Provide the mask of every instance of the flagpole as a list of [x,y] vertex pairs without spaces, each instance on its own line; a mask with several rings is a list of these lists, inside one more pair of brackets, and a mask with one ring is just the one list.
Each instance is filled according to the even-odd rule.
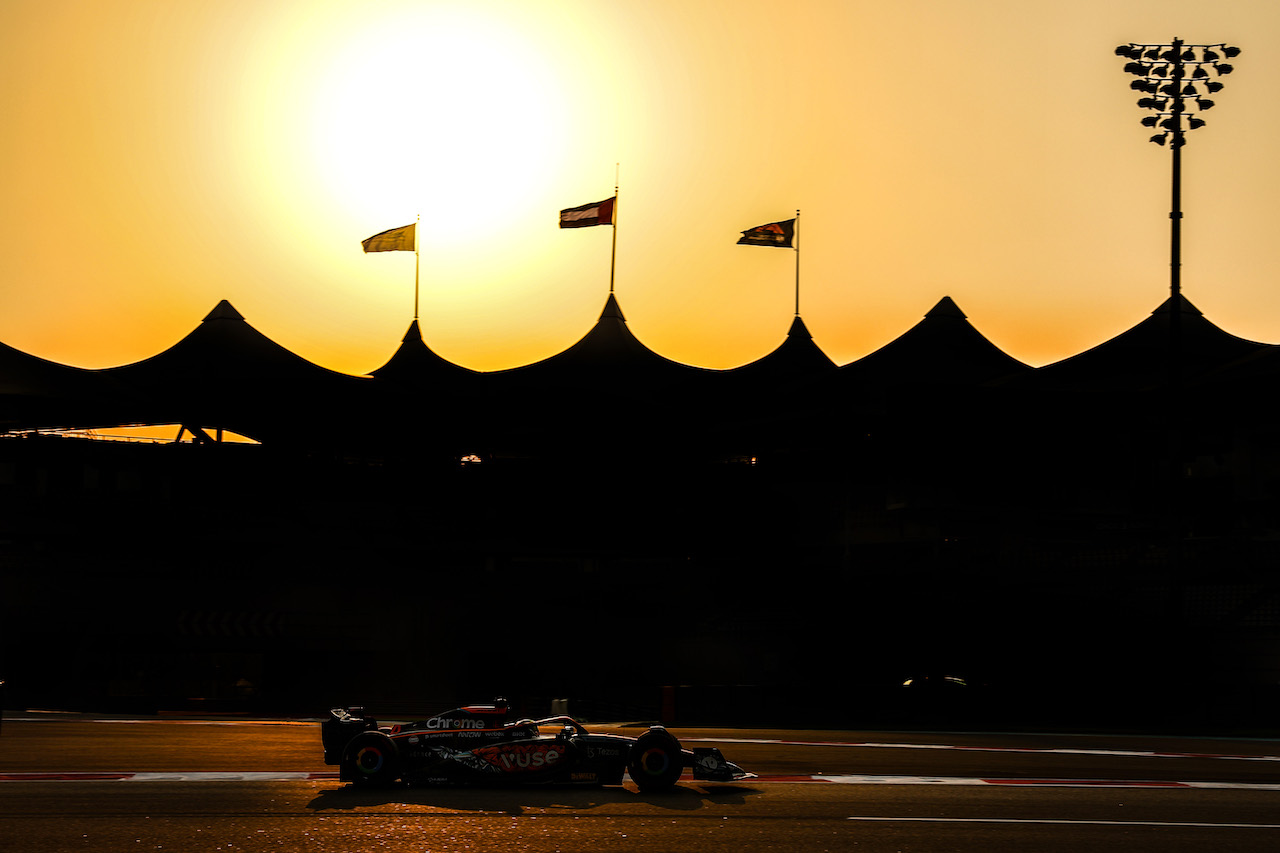
[[610,295],[614,294],[616,263],[617,228],[618,214],[618,204],[619,178],[620,164],[615,163],[615,194],[612,215],[613,225],[611,256],[611,265],[609,291]]
[[796,214],[795,227],[793,232],[795,255],[795,316],[799,317],[800,313],[800,271],[799,238],[799,224],[800,210],[796,209]]
[[418,232],[420,228],[420,213],[415,223],[414,236],[415,270],[414,295],[414,303],[413,318],[415,322],[419,319],[419,278],[420,258],[418,246]]

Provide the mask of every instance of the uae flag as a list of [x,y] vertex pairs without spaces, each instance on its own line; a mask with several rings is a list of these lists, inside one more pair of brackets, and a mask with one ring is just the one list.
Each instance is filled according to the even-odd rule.
[[562,210],[560,212],[559,227],[564,228],[574,228],[613,224],[616,196],[605,200]]
[[416,251],[416,223],[382,232],[362,241],[364,252],[407,251]]
[[736,244],[758,246],[793,247],[793,240],[796,220],[793,219],[761,225],[742,232],[742,236]]

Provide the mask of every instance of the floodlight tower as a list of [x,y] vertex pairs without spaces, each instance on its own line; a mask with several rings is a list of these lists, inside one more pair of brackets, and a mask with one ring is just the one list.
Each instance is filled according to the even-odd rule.
[[[1180,310],[1181,296],[1180,263],[1181,241],[1181,154],[1188,132],[1204,126],[1205,122],[1198,114],[1214,107],[1214,101],[1207,97],[1222,90],[1224,84],[1216,79],[1210,79],[1209,68],[1219,77],[1231,73],[1234,67],[1222,60],[1237,57],[1241,49],[1223,44],[1188,44],[1176,38],[1169,44],[1128,43],[1117,47],[1114,54],[1130,60],[1123,69],[1137,78],[1130,83],[1131,89],[1146,94],[1136,103],[1140,107],[1154,112],[1141,120],[1142,125],[1162,131],[1150,137],[1150,141],[1163,146],[1167,144],[1172,151],[1171,211],[1171,309],[1176,317]],[[1194,110],[1187,109],[1193,103]]]
[[1171,542],[1171,607],[1181,619],[1181,595],[1186,583],[1182,550],[1186,531],[1183,494],[1185,441],[1183,433],[1185,426],[1181,397],[1182,377],[1181,218],[1181,156],[1187,133],[1206,125],[1199,114],[1215,106],[1209,96],[1222,90],[1223,82],[1210,78],[1209,69],[1219,78],[1234,71],[1232,66],[1223,60],[1238,56],[1240,49],[1222,44],[1187,44],[1177,37],[1169,44],[1130,43],[1116,47],[1115,54],[1129,60],[1123,70],[1135,76],[1129,87],[1145,95],[1136,104],[1151,113],[1140,120],[1144,126],[1159,130],[1149,141],[1172,149],[1170,272],[1170,300],[1168,354],[1167,436],[1168,446],[1168,523]]

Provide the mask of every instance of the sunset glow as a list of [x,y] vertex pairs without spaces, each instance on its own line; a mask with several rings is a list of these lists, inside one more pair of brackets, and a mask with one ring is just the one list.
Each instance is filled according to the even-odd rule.
[[0,6],[3,198],[0,202],[0,341],[44,358],[94,368],[139,361],[175,343],[224,297],[267,337],[330,369],[365,374],[388,359],[412,317],[413,254],[362,254],[361,239],[421,218],[421,327],[431,348],[468,368],[495,369],[537,360],[567,347],[590,328],[608,295],[610,229],[558,230],[557,210],[610,196],[620,179],[616,293],[633,332],[656,352],[685,363],[726,368],[760,358],[781,342],[793,314],[795,253],[734,245],[740,230],[800,213],[801,312],[817,343],[839,364],[864,356],[908,329],[943,296],[952,296],[981,332],[1015,357],[1036,365],[1073,355],[1139,322],[1168,295],[1168,151],[1150,144],[1113,46],[1131,40],[1230,41],[1245,50],[1205,127],[1185,150],[1183,287],[1187,297],[1228,333],[1280,344],[1280,244],[1272,239],[1280,163],[1273,155],[1280,85],[1280,10],[1266,2],[1085,2],[1051,7],[1005,0],[930,2],[656,0],[499,2],[241,0],[229,2],[13,0]]

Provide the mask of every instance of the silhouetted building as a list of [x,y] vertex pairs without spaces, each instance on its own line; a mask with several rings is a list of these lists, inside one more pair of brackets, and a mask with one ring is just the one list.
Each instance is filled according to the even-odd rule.
[[[271,342],[224,301],[184,340],[148,360],[103,371],[61,366],[0,345],[0,554],[6,582],[1,662],[11,695],[64,706],[312,707],[331,702],[475,699],[485,693],[587,698],[641,714],[676,696],[679,715],[775,721],[794,707],[776,697],[821,696],[805,723],[882,726],[906,718],[902,682],[970,684],[968,713],[1009,721],[1016,707],[1064,724],[1140,722],[1151,705],[1174,700],[1198,721],[1256,718],[1276,712],[1280,667],[1280,437],[1268,405],[1280,348],[1233,337],[1183,300],[1083,354],[1035,370],[999,350],[945,297],[901,337],[849,365],[834,365],[797,315],[777,349],[740,368],[707,371],[662,357],[636,338],[612,294],[595,324],[572,348],[535,364],[490,373],[463,369],[430,350],[415,320],[386,364],[364,378],[326,370]],[[67,429],[180,424],[201,443],[128,444],[66,437]],[[566,655],[574,666],[531,666],[533,654]],[[224,429],[259,440],[260,446],[218,442]]]

